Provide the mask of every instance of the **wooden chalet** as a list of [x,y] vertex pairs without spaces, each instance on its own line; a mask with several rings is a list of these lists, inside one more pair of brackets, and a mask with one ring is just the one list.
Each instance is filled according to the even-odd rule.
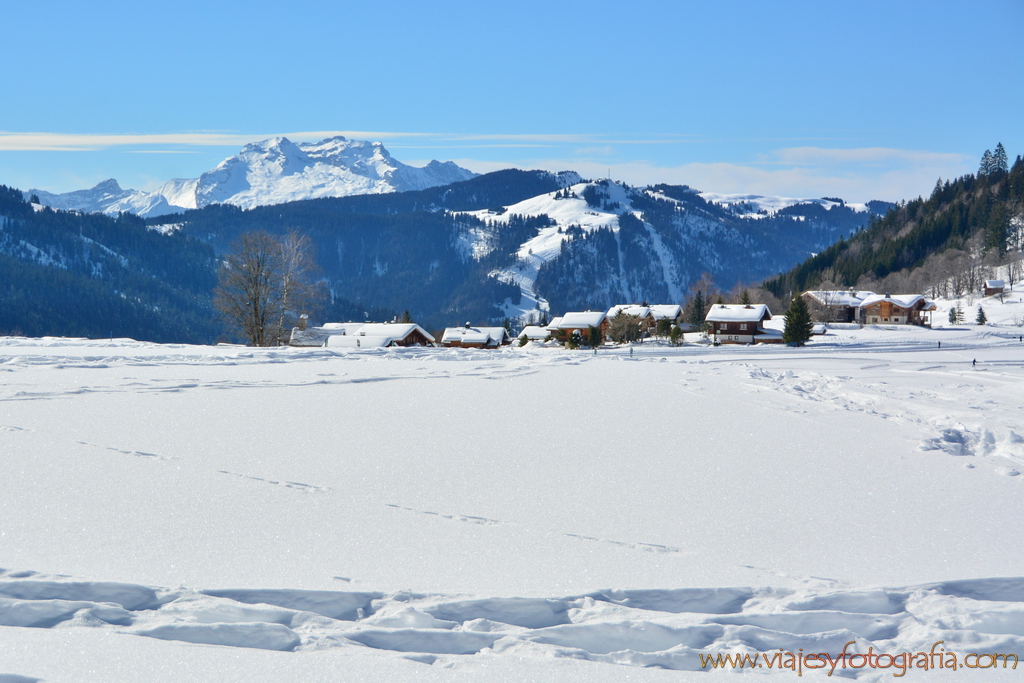
[[822,322],[839,322],[844,323],[857,322],[857,309],[863,300],[875,293],[868,291],[858,291],[852,288],[848,290],[814,290],[805,292],[801,295],[807,303],[813,318]]
[[683,318],[683,308],[679,305],[666,304],[662,305],[650,305],[651,313],[656,322],[665,319],[669,320],[676,324],[681,323]]
[[782,334],[777,330],[766,330],[763,325],[764,321],[772,319],[772,315],[767,305],[761,304],[744,305],[740,304],[714,304],[706,315],[705,320],[709,326],[709,333],[714,334],[721,343],[751,344],[756,343],[782,343]]
[[470,348],[484,348],[491,349],[510,344],[512,339],[505,327],[474,327],[468,322],[462,327],[446,328],[441,341],[442,346],[447,347]]
[[606,336],[609,328],[609,322],[605,312],[585,311],[587,312],[571,312],[567,313],[558,320],[556,331],[564,331],[566,335],[570,336],[575,332],[579,332],[581,336],[586,335],[591,327],[600,329],[603,336]]
[[883,295],[873,294],[865,298],[858,307],[858,321],[862,324],[908,324],[926,326],[931,326],[931,312],[937,309],[936,305],[921,295],[892,295],[887,293]]
[[544,327],[531,325],[523,328],[518,337],[519,340],[525,338],[529,341],[538,341],[542,342],[546,339],[551,336],[551,331]]
[[326,347],[329,337],[336,336],[352,335],[368,323],[362,322],[326,323],[320,327],[308,327],[305,320],[300,320],[300,325],[292,329],[289,345],[300,347]]
[[368,323],[358,324],[354,323],[338,324],[334,327],[326,328],[334,333],[327,335],[325,346],[339,348],[378,348],[391,347],[434,346],[435,338],[415,323],[393,323]]
[[610,321],[620,314],[634,316],[638,319],[641,332],[644,337],[650,336],[656,327],[657,321],[650,306],[642,305],[627,305],[614,305],[606,314],[606,320],[610,326]]

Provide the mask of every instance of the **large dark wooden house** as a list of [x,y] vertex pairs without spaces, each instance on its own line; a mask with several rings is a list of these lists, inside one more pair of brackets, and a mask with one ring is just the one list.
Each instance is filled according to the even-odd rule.
[[858,308],[858,321],[862,324],[907,324],[927,326],[931,326],[931,312],[936,310],[937,306],[922,295],[893,295],[888,294],[874,294],[864,299]]
[[714,304],[706,314],[705,321],[709,326],[709,334],[714,334],[721,343],[749,344],[754,343],[780,343],[782,339],[781,333],[776,330],[764,329],[763,322],[771,319],[772,315],[767,305],[761,304]]

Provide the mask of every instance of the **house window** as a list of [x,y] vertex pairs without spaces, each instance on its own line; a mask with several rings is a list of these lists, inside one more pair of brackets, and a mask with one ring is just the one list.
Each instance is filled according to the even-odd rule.
[[741,331],[746,330],[747,330],[747,324],[743,323],[741,323],[739,327]]

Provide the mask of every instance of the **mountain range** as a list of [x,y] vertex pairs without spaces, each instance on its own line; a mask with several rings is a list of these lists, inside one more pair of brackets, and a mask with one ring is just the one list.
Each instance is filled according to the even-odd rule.
[[685,186],[660,185],[640,188],[605,179],[590,182],[576,173],[505,170],[450,185],[412,192],[328,198],[259,207],[244,211],[226,204],[148,220],[152,227],[205,241],[222,254],[242,232],[260,230],[279,235],[298,229],[313,240],[323,280],[336,296],[412,314],[426,323],[532,317],[546,312],[606,308],[617,303],[643,301],[680,302],[691,284],[707,271],[725,291],[738,282],[752,283],[786,269],[859,229],[891,204],[850,205],[838,199],[788,200],[751,196],[707,195]]
[[836,198],[805,199],[714,194],[679,185],[656,185],[640,188],[608,179],[588,180],[573,172],[505,170],[478,176],[449,162],[414,168],[393,160],[381,144],[335,138],[301,146],[278,138],[250,145],[195,181],[171,181],[155,194],[130,193],[111,180],[86,191],[57,195],[6,188],[0,210],[0,277],[0,330],[20,329],[29,334],[92,336],[105,333],[164,341],[212,341],[218,334],[209,300],[219,261],[242,232],[263,231],[279,235],[295,230],[309,236],[331,303],[313,319],[368,319],[406,310],[431,329],[468,320],[479,322],[557,314],[567,310],[604,309],[623,302],[682,302],[691,284],[709,273],[722,290],[777,275],[857,231],[894,205],[879,201],[857,206]]
[[468,180],[478,175],[451,162],[432,161],[422,168],[410,166],[394,159],[380,142],[357,141],[338,136],[315,143],[295,143],[282,136],[246,145],[241,151],[195,179],[173,179],[151,192],[122,189],[116,180],[108,179],[89,189],[57,194],[35,189],[26,192],[26,198],[36,196],[41,204],[52,208],[115,216],[124,211],[144,217],[154,217],[217,204],[230,204],[244,208],[315,198],[412,191]]

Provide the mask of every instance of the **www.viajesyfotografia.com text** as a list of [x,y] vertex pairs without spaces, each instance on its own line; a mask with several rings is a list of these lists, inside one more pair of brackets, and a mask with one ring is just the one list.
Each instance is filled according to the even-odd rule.
[[802,676],[805,670],[810,671],[824,670],[830,677],[839,669],[894,669],[893,677],[902,677],[911,669],[927,670],[936,669],[956,670],[997,668],[1001,662],[1002,667],[1016,669],[1018,661],[1017,654],[989,653],[970,653],[961,656],[942,647],[945,641],[936,641],[928,652],[876,653],[869,647],[867,653],[847,652],[857,641],[848,641],[840,654],[823,653],[804,653],[802,648],[795,652],[780,649],[774,653],[732,654],[698,654],[703,669],[721,669],[764,668],[784,670],[788,669]]

